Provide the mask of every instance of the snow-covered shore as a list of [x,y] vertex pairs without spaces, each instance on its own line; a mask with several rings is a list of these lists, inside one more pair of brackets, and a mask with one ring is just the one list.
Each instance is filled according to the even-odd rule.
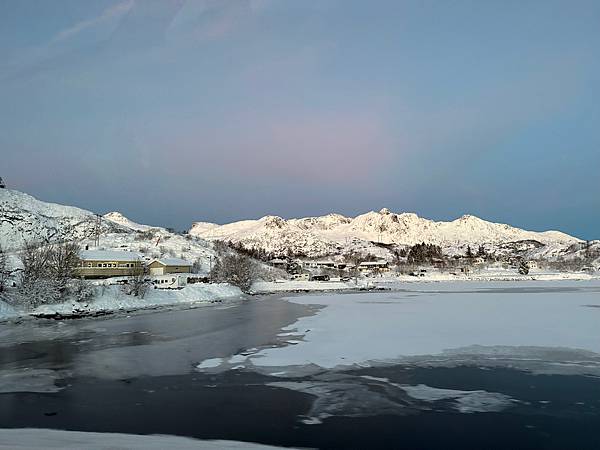
[[344,291],[372,289],[400,289],[408,283],[435,282],[498,282],[557,281],[577,281],[600,280],[600,273],[592,274],[581,272],[560,272],[532,271],[527,275],[521,275],[512,270],[483,270],[466,275],[454,275],[448,272],[428,271],[421,276],[399,275],[390,275],[353,279],[349,281],[306,281],[284,280],[255,282],[252,287],[252,292],[256,294],[263,294],[289,292],[311,292]]
[[81,303],[72,301],[56,304],[42,305],[33,310],[27,311],[0,301],[0,320],[26,316],[48,316],[57,315],[66,316],[105,313],[181,305],[208,304],[228,299],[239,298],[244,294],[235,286],[224,284],[203,284],[189,285],[179,290],[168,290],[150,289],[143,298],[127,295],[116,285],[98,287],[97,295],[90,301]]

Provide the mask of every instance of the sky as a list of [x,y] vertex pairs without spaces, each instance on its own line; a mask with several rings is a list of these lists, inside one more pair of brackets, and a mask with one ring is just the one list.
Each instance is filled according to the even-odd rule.
[[44,200],[73,205],[101,213],[116,210],[141,223],[188,229],[193,221],[227,222],[272,214],[288,218],[320,215],[332,212],[353,215],[386,207],[396,212],[414,212],[429,219],[450,220],[468,214],[533,230],[558,229],[585,239],[600,239],[600,1],[323,0],[0,0],[0,174],[8,185]]

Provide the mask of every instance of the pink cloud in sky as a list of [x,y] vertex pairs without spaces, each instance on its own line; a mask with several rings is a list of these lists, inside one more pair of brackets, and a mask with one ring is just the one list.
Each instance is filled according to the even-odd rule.
[[[178,167],[171,167],[174,172],[195,176],[199,167],[211,167],[208,176],[220,177],[225,174],[243,179],[267,178],[291,181],[325,183],[354,183],[379,170],[385,171],[393,149],[393,143],[384,121],[375,113],[357,113],[353,114],[336,112],[330,114],[314,113],[290,117],[264,117],[233,121],[228,127],[217,130],[187,125],[188,131],[179,133],[176,137],[162,136],[152,141],[158,157],[163,159],[162,166],[167,172],[176,160]],[[168,156],[161,156],[160,148],[169,148]]]

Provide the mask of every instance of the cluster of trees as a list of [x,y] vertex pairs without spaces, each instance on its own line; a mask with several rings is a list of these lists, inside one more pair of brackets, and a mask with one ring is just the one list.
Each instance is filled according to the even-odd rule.
[[210,282],[223,283],[228,283],[238,287],[244,292],[249,292],[252,285],[259,275],[259,267],[256,258],[252,255],[265,257],[264,253],[246,249],[239,245],[222,241],[214,241],[213,247],[217,254],[216,258],[209,275]]
[[240,288],[244,292],[249,292],[255,278],[256,270],[254,261],[246,255],[242,254],[232,254],[222,254],[218,256],[209,275],[211,282],[221,283],[222,282],[229,283]]
[[413,245],[409,250],[407,255],[407,259],[409,264],[421,264],[425,263],[430,262],[434,259],[442,259],[443,255],[441,247],[434,244],[421,243]]
[[284,254],[269,252],[262,248],[246,247],[241,243],[237,242],[214,241],[222,244],[238,253],[246,255],[251,258],[260,261],[267,262],[275,258],[302,258],[307,257],[307,254],[301,250],[295,251],[290,248],[287,248]]
[[483,257],[483,258],[487,257],[487,254],[483,245],[480,245],[476,254],[473,251],[470,245],[468,245],[466,250],[465,257],[470,258],[479,257]]
[[18,277],[18,284],[16,294],[17,299],[20,303],[33,308],[45,303],[56,303],[62,301],[68,297],[72,297],[79,301],[85,301],[94,295],[94,288],[90,283],[75,278],[76,267],[79,263],[79,246],[72,242],[57,244],[47,244],[43,245],[32,243],[27,244],[19,255],[23,265]]

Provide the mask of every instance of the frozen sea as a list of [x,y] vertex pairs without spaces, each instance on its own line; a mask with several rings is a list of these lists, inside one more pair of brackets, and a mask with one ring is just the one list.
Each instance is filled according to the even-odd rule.
[[[113,445],[149,447],[148,435],[168,435],[182,438],[169,444],[178,448],[234,448],[241,442],[281,447],[338,448],[600,448],[600,282],[596,281],[532,282],[411,283],[397,291],[255,297],[232,305],[193,309],[182,309],[61,322],[33,321],[0,324],[0,448],[12,448],[19,436],[30,436],[31,444],[56,442],[57,449],[75,443],[86,448],[102,448],[102,435]],[[157,449],[167,443],[156,437]],[[68,430],[75,433],[50,432],[46,430]]]

